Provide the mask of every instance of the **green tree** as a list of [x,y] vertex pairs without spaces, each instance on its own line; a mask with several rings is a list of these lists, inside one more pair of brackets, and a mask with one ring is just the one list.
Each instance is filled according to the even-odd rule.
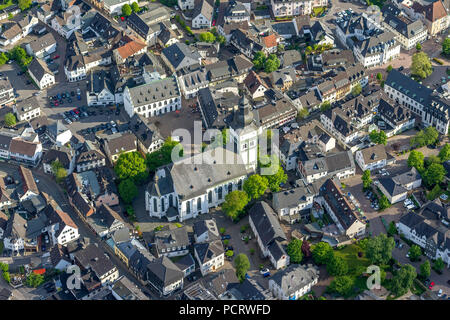
[[380,211],[384,211],[383,210],[388,208],[392,205],[391,204],[386,196],[384,194],[380,197],[379,202],[379,207]]
[[277,52],[279,52],[279,53],[284,51],[285,50],[285,46],[283,44],[279,44],[277,47]]
[[245,279],[245,275],[250,268],[250,263],[248,257],[244,254],[240,254],[236,256],[234,263],[235,263],[236,275],[240,281],[242,283]]
[[23,11],[24,11],[30,7],[32,3],[32,0],[18,0],[18,5],[22,12]]
[[344,296],[348,295],[351,291],[353,287],[353,281],[351,277],[347,276],[340,276],[335,278],[327,289],[330,292],[334,292],[339,294],[340,295]]
[[432,65],[430,59],[426,53],[422,51],[416,53],[412,56],[411,73],[411,74],[421,78],[424,79],[431,75],[433,71],[432,69]]
[[439,157],[434,155],[431,155],[425,159],[425,167],[427,168],[433,164],[441,164],[442,161],[441,160]]
[[215,38],[217,38],[217,42],[222,45],[225,44],[226,40],[226,38],[224,36],[220,35],[219,35]]
[[259,51],[254,54],[254,57],[253,62],[255,70],[260,70],[264,68],[265,60],[266,62],[266,57],[264,53],[265,52]]
[[128,4],[124,4],[122,7],[122,13],[123,15],[128,17],[129,16],[130,16],[133,11],[130,5]]
[[66,169],[61,167],[62,168],[58,168],[55,175],[56,182],[59,183],[63,181],[67,176],[67,172]]
[[298,239],[294,238],[293,238],[291,242],[288,245],[286,249],[286,253],[289,255],[291,264],[292,263],[301,263],[302,259],[303,259],[302,246],[302,241]]
[[362,179],[363,185],[363,189],[367,189],[370,188],[372,181],[370,173],[370,170],[366,170],[363,172]]
[[420,276],[424,279],[428,278],[430,276],[431,272],[431,266],[429,261],[427,259],[422,265],[421,263],[420,270]]
[[246,192],[238,190],[236,190],[229,193],[225,196],[225,202],[222,204],[222,208],[227,216],[228,216],[233,220],[235,220],[239,215],[248,203],[249,202],[249,198]]
[[2,275],[4,279],[7,283],[10,283],[11,281],[10,277],[10,273],[8,272],[3,272]]
[[5,52],[1,52],[0,55],[0,65],[3,65],[9,61],[9,57],[8,56]]
[[132,203],[133,199],[137,196],[138,192],[138,190],[135,184],[131,178],[123,180],[119,183],[118,189],[119,193],[123,201],[128,204]]
[[450,38],[446,37],[448,38],[445,38],[442,44],[442,52],[446,55],[450,55]]
[[212,42],[216,41],[216,38],[213,33],[209,32],[204,32],[199,35],[200,40],[204,42],[208,42],[212,43]]
[[392,257],[392,251],[395,246],[395,242],[392,237],[388,237],[383,233],[375,237],[369,238],[368,237],[365,246],[365,250],[366,256],[370,261],[373,264],[379,265],[384,264],[388,264],[388,263]]
[[29,56],[23,48],[19,46],[17,46],[13,48],[9,53],[10,58],[16,61],[20,66],[24,68],[25,67],[32,61],[33,57]]
[[13,113],[9,112],[10,113],[5,114],[4,119],[5,125],[10,127],[15,126],[17,122],[16,119],[15,115]]
[[172,140],[169,136],[164,143],[162,147],[158,150],[151,153],[147,154],[146,159],[146,163],[149,171],[154,171],[161,166],[168,164],[172,162],[172,152],[178,152],[178,156],[181,157],[183,156],[183,152],[182,145],[177,141]]
[[255,200],[259,198],[264,194],[268,187],[268,180],[264,177],[263,177],[258,174],[253,174],[255,175],[252,175],[244,182],[243,187],[244,191],[246,192],[250,199],[255,199]]
[[333,250],[329,243],[325,242],[319,242],[313,247],[312,251],[312,255],[314,262],[318,265],[327,264],[330,259],[332,258],[333,254]]
[[443,191],[439,185],[440,184],[436,184],[430,192],[428,192],[426,196],[428,200],[434,200],[441,195]]
[[393,68],[392,65],[389,65],[386,70],[388,73],[392,71]]
[[234,254],[235,253],[231,250],[227,250],[225,254],[226,256],[231,258]]
[[449,144],[445,144],[440,151],[438,155],[442,162],[444,162],[450,160],[450,146]]
[[276,192],[280,191],[280,184],[282,183],[286,183],[287,179],[288,179],[287,175],[282,167],[279,163],[280,163],[279,159],[275,156],[269,157],[265,156],[266,160],[263,165],[260,162],[260,166],[264,168],[270,168],[273,174],[269,175],[264,175],[264,178],[266,178],[268,182],[268,186],[272,192]]
[[424,129],[426,130],[424,132],[425,136],[425,141],[427,145],[435,144],[439,137],[439,133],[434,127],[430,126]]
[[348,264],[342,257],[334,255],[333,256],[328,262],[327,265],[327,271],[330,275],[335,276],[342,276],[347,274],[348,270]]
[[393,237],[398,232],[395,224],[394,221],[391,221],[389,224],[387,232],[388,236]]
[[145,159],[141,155],[138,151],[121,154],[118,159],[115,165],[114,170],[120,180],[131,179],[137,184],[144,182],[148,176],[148,172]]
[[266,73],[270,73],[276,70],[280,67],[280,61],[276,55],[272,54],[266,59],[266,60],[264,64],[264,70]]
[[446,174],[446,170],[445,169],[441,164],[433,163],[426,170],[423,175],[423,179],[426,185],[431,186],[432,186],[438,183],[442,182]]
[[131,5],[131,8],[134,13],[136,13],[140,12],[141,8],[139,6],[137,2],[133,2]]
[[433,266],[433,269],[439,272],[442,272],[443,268],[444,270],[445,265],[442,258],[440,257],[436,259]]
[[299,110],[297,118],[300,120],[307,118],[309,116],[309,112],[308,109],[304,108],[303,108]]
[[416,45],[416,49],[417,51],[421,51],[422,49],[422,47],[420,43],[417,43]]
[[417,169],[417,170],[421,172],[424,168],[424,156],[421,152],[414,150],[412,150],[409,155],[408,158],[407,163],[409,167],[413,167]]
[[354,86],[351,92],[353,96],[358,96],[362,91],[362,87],[359,83],[355,86]]
[[324,102],[320,107],[320,111],[322,112],[326,112],[325,111],[331,108],[331,103],[328,101]]
[[222,234],[222,235],[226,233],[226,229],[223,227],[222,226],[219,230],[220,234]]
[[386,145],[387,143],[387,137],[386,133],[382,130],[381,129],[378,133],[376,130],[372,130],[374,131],[370,132],[369,137],[370,139],[373,143]]
[[376,76],[378,81],[382,81],[383,80],[383,76],[379,71],[379,74],[378,72]]
[[31,273],[26,279],[26,284],[30,287],[36,288],[37,287],[44,283],[44,276],[40,274]]
[[408,252],[409,253],[409,257],[411,260],[412,261],[416,261],[422,255],[422,251],[420,247],[419,246],[414,244],[414,245],[411,246]]
[[391,281],[391,291],[394,295],[399,296],[406,294],[411,287],[415,278],[417,277],[416,269],[412,265],[406,264],[401,267],[395,274]]

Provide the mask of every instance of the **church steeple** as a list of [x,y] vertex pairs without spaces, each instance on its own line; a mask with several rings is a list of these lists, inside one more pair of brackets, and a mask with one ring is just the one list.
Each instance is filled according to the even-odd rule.
[[239,102],[239,106],[238,110],[234,112],[233,119],[232,127],[235,129],[242,128],[249,126],[253,121],[253,114],[251,110],[250,105],[247,98],[246,97],[246,89],[242,90],[241,96]]

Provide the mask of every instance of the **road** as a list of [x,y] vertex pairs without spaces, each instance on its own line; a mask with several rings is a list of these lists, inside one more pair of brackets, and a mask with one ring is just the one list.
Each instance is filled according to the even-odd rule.
[[[84,237],[89,238],[90,243],[97,243],[99,247],[105,252],[108,253],[110,258],[118,269],[121,275],[125,275],[132,281],[142,290],[147,293],[149,292],[148,287],[142,285],[128,269],[124,263],[115,255],[113,251],[104,241],[100,240],[97,236],[79,216],[73,209],[68,200],[61,187],[52,180],[54,179],[37,169],[32,169],[33,175],[39,180],[38,187],[40,191],[46,192],[53,197],[53,198],[58,204],[64,212],[68,213],[71,218],[79,228],[80,237]],[[17,172],[17,165],[6,163],[2,163],[1,170],[10,174]],[[156,294],[151,297],[157,298]]]

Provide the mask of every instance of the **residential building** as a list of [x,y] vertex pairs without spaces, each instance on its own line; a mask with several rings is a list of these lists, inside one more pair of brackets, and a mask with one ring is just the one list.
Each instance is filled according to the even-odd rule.
[[48,69],[47,65],[41,60],[35,57],[28,66],[28,72],[30,76],[37,86],[41,89],[47,88],[55,84],[55,77],[53,72]]
[[125,63],[128,58],[141,54],[146,52],[147,48],[147,44],[139,39],[134,37],[130,37],[126,36],[120,41],[125,43],[121,45],[117,48],[113,50],[113,56],[115,61],[118,65]]
[[192,14],[192,28],[196,29],[207,28],[211,28],[212,22],[213,20],[214,4],[212,0],[196,0],[195,3]]
[[150,300],[133,282],[131,282],[127,276],[121,276],[111,287],[111,291],[113,296],[118,300]]
[[319,21],[317,21],[310,27],[309,32],[310,33],[312,42],[317,45],[322,46],[329,46],[334,47],[335,45],[335,40],[333,32],[330,30],[326,24]]
[[242,55],[238,55],[225,61],[221,61],[211,64],[205,66],[207,73],[207,77],[210,82],[210,86],[212,86],[227,80],[235,79],[237,83],[241,83],[245,78],[253,67],[253,63]]
[[201,57],[199,53],[193,48],[189,46],[184,43],[178,42],[162,50],[161,57],[170,70],[170,71],[174,73],[179,70],[185,68],[201,64]]
[[87,88],[86,93],[88,106],[106,105],[110,105],[115,103],[115,90],[114,86],[113,81],[110,74],[104,70],[100,70],[96,71],[92,71],[90,74],[90,78],[87,82]]
[[15,98],[14,91],[8,78],[6,77],[1,77],[0,80],[0,107],[11,104],[14,100]]
[[47,130],[46,131],[48,136],[56,145],[60,147],[68,144],[72,137],[72,133],[71,130],[64,125],[61,120],[58,120],[54,122],[47,126]]
[[258,245],[260,248],[264,257],[268,257],[275,269],[279,269],[288,266],[290,260],[283,246],[287,239],[285,234],[272,208],[264,201],[259,201],[250,208],[249,213],[249,224],[256,238]]
[[56,41],[52,33],[50,33],[50,32],[38,38],[25,45],[26,50],[28,54],[33,56],[36,58],[42,59],[46,56],[50,55],[56,51],[57,45]]
[[359,219],[357,210],[347,199],[341,190],[341,188],[331,179],[327,179],[326,181],[320,189],[320,195],[323,199],[322,204],[324,208],[333,220],[338,228],[339,232],[351,239],[357,237],[364,236],[366,229],[366,224]]
[[416,189],[420,187],[422,183],[422,178],[420,174],[417,170],[417,169],[413,167],[408,170],[404,172],[392,177],[393,181],[397,184],[403,186],[406,190],[410,191]]
[[385,130],[387,137],[390,137],[397,134],[410,129],[415,126],[415,117],[411,110],[395,102],[386,96],[383,96],[380,100],[378,107],[378,113],[377,113],[380,117],[387,125]]
[[154,123],[147,122],[147,121],[143,116],[136,113],[131,118],[129,125],[130,130],[134,133],[137,139],[137,147],[140,152],[147,154],[158,150],[162,146],[164,142],[163,138]]
[[103,238],[113,234],[117,230],[125,228],[125,224],[119,213],[106,204],[101,204],[95,211],[95,212],[88,216],[87,220],[89,224],[95,231],[99,236]]
[[131,0],[106,0],[102,2],[102,7],[108,14],[112,16],[121,14],[122,12],[122,7],[126,4],[131,5],[133,1]]
[[188,254],[189,250],[190,241],[188,235],[186,227],[169,230],[164,230],[155,232],[154,241],[155,249],[158,257],[164,256],[171,257],[180,256]]
[[197,96],[198,90],[205,88],[209,85],[209,81],[207,78],[207,74],[206,69],[200,68],[195,70],[184,73],[179,72],[176,77],[181,92],[186,99],[191,99]]
[[32,97],[26,99],[18,102],[13,106],[13,110],[16,115],[17,119],[20,121],[28,121],[35,118],[40,116],[41,114],[41,108],[40,104],[36,98],[36,97],[32,96]]
[[148,283],[154,287],[160,294],[162,296],[166,296],[178,289],[183,289],[183,282],[184,274],[168,257],[164,256],[151,261],[147,266],[147,275]]
[[320,157],[298,162],[298,172],[305,178],[308,183],[311,183],[319,179],[326,177],[336,177],[339,179],[344,179],[354,175],[355,173],[355,165],[353,156],[351,150],[332,154],[329,154],[324,157]]
[[32,141],[23,138],[19,136],[11,139],[9,147],[9,159],[22,163],[32,165],[36,165],[40,161],[43,151],[42,145],[37,138],[37,134],[35,139]]
[[297,300],[309,292],[310,292],[312,287],[317,284],[319,277],[319,272],[318,268],[314,267],[311,264],[307,266],[303,265],[290,265],[284,270],[278,272],[269,279],[269,289],[275,298],[279,300]]
[[297,77],[295,69],[292,67],[286,67],[286,68],[278,70],[275,71],[270,74],[270,79],[273,86],[274,87],[284,92],[290,89],[290,88],[296,81]]
[[86,248],[79,251],[75,253],[74,257],[75,263],[79,266],[84,270],[91,270],[98,278],[103,286],[105,286],[114,283],[119,277],[119,272],[117,268],[98,246],[95,244],[89,244]]
[[80,152],[76,160],[76,164],[77,172],[81,172],[97,168],[102,167],[106,165],[106,158],[99,150],[93,149],[92,149]]
[[396,36],[396,40],[400,43],[403,49],[408,50],[415,48],[417,44],[423,43],[427,38],[428,32],[426,27],[421,20],[410,20],[407,16],[403,15],[398,15],[398,16],[388,13],[384,16],[383,27],[390,31]]
[[194,253],[200,268],[201,273],[204,277],[207,273],[215,272],[219,269],[224,265],[225,257],[225,253],[223,245],[220,239],[208,242],[202,243],[198,243],[194,244]]
[[391,177],[383,177],[385,178],[380,178],[378,179],[376,184],[377,186],[381,191],[388,199],[391,204],[394,204],[401,201],[405,200],[407,197],[407,190],[401,184],[396,181]]
[[194,272],[195,272],[195,263],[194,259],[191,254],[187,254],[179,259],[175,262],[173,263],[183,272],[184,276],[185,278]]
[[209,220],[205,220],[199,221],[194,223],[193,227],[194,233],[194,238],[196,243],[200,243],[209,242],[217,240],[221,240],[221,239],[217,225],[214,219],[207,219]]
[[111,163],[114,164],[117,160],[121,154],[125,154],[125,153],[137,151],[137,147],[136,136],[130,133],[125,133],[118,136],[113,136],[105,139],[104,144],[104,149],[107,156]]
[[318,7],[326,7],[328,3],[326,0],[305,0],[307,1],[299,0],[272,0],[270,1],[272,12],[275,17],[289,17],[294,16],[309,15],[313,12],[313,8]]
[[49,174],[53,174],[52,164],[57,160],[66,171],[68,176],[74,171],[76,158],[75,152],[73,149],[65,147],[56,147],[47,151],[44,155],[42,159],[43,169],[45,173]]
[[447,2],[447,10],[442,0],[436,0],[438,1],[431,2],[427,4],[427,2],[415,2],[411,7],[410,13],[415,19],[423,21],[427,27],[429,35],[432,37],[434,37],[439,33],[445,30],[450,25],[450,21]]
[[363,172],[366,170],[372,171],[373,170],[382,168],[386,166],[387,159],[387,155],[384,144],[379,144],[374,146],[361,150],[356,151],[355,156],[355,160],[358,164]]

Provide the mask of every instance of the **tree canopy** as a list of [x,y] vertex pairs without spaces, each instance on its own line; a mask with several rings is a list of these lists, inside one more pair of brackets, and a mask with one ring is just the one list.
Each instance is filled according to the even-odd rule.
[[409,167],[413,167],[417,169],[418,171],[422,171],[424,168],[424,155],[420,152],[416,150],[412,150],[409,155],[408,158],[407,163]]
[[258,175],[260,174],[255,174],[253,175],[252,175],[244,182],[243,187],[244,190],[250,198],[251,199],[258,199],[264,194],[268,187],[268,181],[265,177]]
[[449,144],[445,144],[440,151],[438,155],[442,162],[444,162],[450,160],[450,146]]
[[135,184],[134,183],[131,179],[126,179],[121,181],[118,187],[119,194],[124,202],[128,204],[131,204],[133,200],[137,195],[138,194],[138,190]]
[[15,115],[13,113],[9,112],[10,113],[5,114],[4,119],[5,125],[11,127],[16,125],[17,121]]
[[137,2],[133,2],[131,5],[131,8],[134,13],[136,13],[140,12],[141,8],[139,6]]
[[235,263],[236,275],[240,281],[242,283],[245,279],[245,275],[250,268],[250,263],[248,257],[244,254],[240,253],[242,254],[237,255],[234,262]]
[[448,38],[445,38],[442,44],[442,50],[445,55],[450,55],[450,38],[446,37]]
[[327,264],[327,271],[330,275],[335,276],[342,276],[347,274],[348,270],[348,265],[346,261],[341,257],[339,256],[333,255],[329,260]]
[[325,242],[319,242],[313,247],[312,252],[312,256],[315,263],[319,265],[326,264],[332,258],[333,254],[333,250],[329,243]]
[[399,296],[406,294],[411,287],[415,278],[417,277],[416,269],[412,265],[406,264],[401,267],[395,274],[391,281],[391,291],[394,295]]
[[253,62],[255,70],[260,70],[264,68],[264,64],[266,59],[264,52],[260,51],[259,51],[254,54],[254,57]]
[[328,288],[328,291],[337,293],[343,296],[344,296],[348,295],[351,291],[353,287],[353,281],[351,277],[347,276],[338,276],[333,280]]
[[216,41],[216,37],[213,33],[209,32],[204,32],[199,35],[200,40],[204,42],[208,42],[211,43]]
[[32,0],[18,0],[18,5],[22,12],[23,11],[27,9],[31,6],[32,2]]
[[438,140],[439,134],[437,130],[433,127],[429,126],[424,130],[419,131],[416,135],[410,139],[410,145],[414,147],[422,147],[422,146],[434,144]]
[[181,144],[177,141],[175,141],[168,137],[160,149],[151,153],[148,153],[146,157],[146,161],[149,171],[153,172],[158,168],[164,165],[168,164],[172,162],[172,153],[174,148],[177,147],[177,151],[179,148],[179,156],[181,157],[183,156],[183,152]]
[[429,261],[427,260],[422,264],[420,266],[420,276],[424,279],[428,278],[430,276],[431,272],[431,265]]
[[225,196],[225,201],[222,205],[222,208],[227,216],[228,216],[233,220],[234,220],[238,217],[240,212],[243,210],[248,203],[249,202],[249,198],[246,192],[238,190],[236,190],[229,193]]
[[411,246],[408,252],[409,253],[409,257],[411,260],[412,261],[416,261],[422,255],[422,251],[420,247],[419,246],[414,244],[414,245]]
[[143,182],[147,179],[148,175],[147,167],[144,159],[139,152],[135,151],[121,154],[118,159],[115,165],[114,170],[120,180],[131,179],[137,184],[139,184]]
[[392,251],[395,246],[395,242],[392,237],[388,237],[383,233],[375,237],[369,238],[368,237],[365,245],[365,249],[366,257],[374,264],[387,264],[392,257]]
[[424,181],[428,186],[432,186],[439,183],[443,181],[445,174],[446,176],[446,171],[442,164],[434,163],[427,168],[423,175],[423,179]]
[[123,15],[128,17],[129,16],[130,16],[133,11],[130,5],[126,3],[126,4],[123,5],[121,10]]
[[364,189],[368,189],[371,185],[372,181],[370,173],[370,169],[369,171],[368,169],[364,171],[362,177],[363,187]]
[[351,92],[353,96],[355,96],[359,95],[362,91],[362,87],[360,83],[359,83],[355,86],[354,86]]
[[424,79],[431,75],[433,71],[431,61],[427,54],[425,52],[421,51],[416,53],[412,56],[411,73],[411,74],[421,78]]
[[260,163],[260,166],[264,168],[268,168],[272,166],[275,167],[270,171],[274,171],[273,174],[269,175],[264,175],[264,178],[266,178],[268,182],[268,187],[270,188],[271,192],[276,192],[280,191],[280,184],[282,183],[286,183],[288,177],[284,170],[280,164],[280,160],[274,155],[270,157],[266,156],[265,155],[266,161],[263,162],[265,163]]
[[382,130],[381,129],[378,133],[376,130],[372,130],[374,131],[370,132],[369,137],[370,139],[373,143],[386,145],[387,143],[387,137],[386,133]]
[[280,67],[281,64],[280,61],[276,55],[272,54],[266,59],[266,60],[264,64],[264,70],[266,73],[270,73],[276,70]]
[[289,255],[291,264],[292,263],[297,263],[297,264],[301,262],[303,258],[302,247],[302,241],[298,239],[294,238],[293,238],[287,247],[286,252]]

